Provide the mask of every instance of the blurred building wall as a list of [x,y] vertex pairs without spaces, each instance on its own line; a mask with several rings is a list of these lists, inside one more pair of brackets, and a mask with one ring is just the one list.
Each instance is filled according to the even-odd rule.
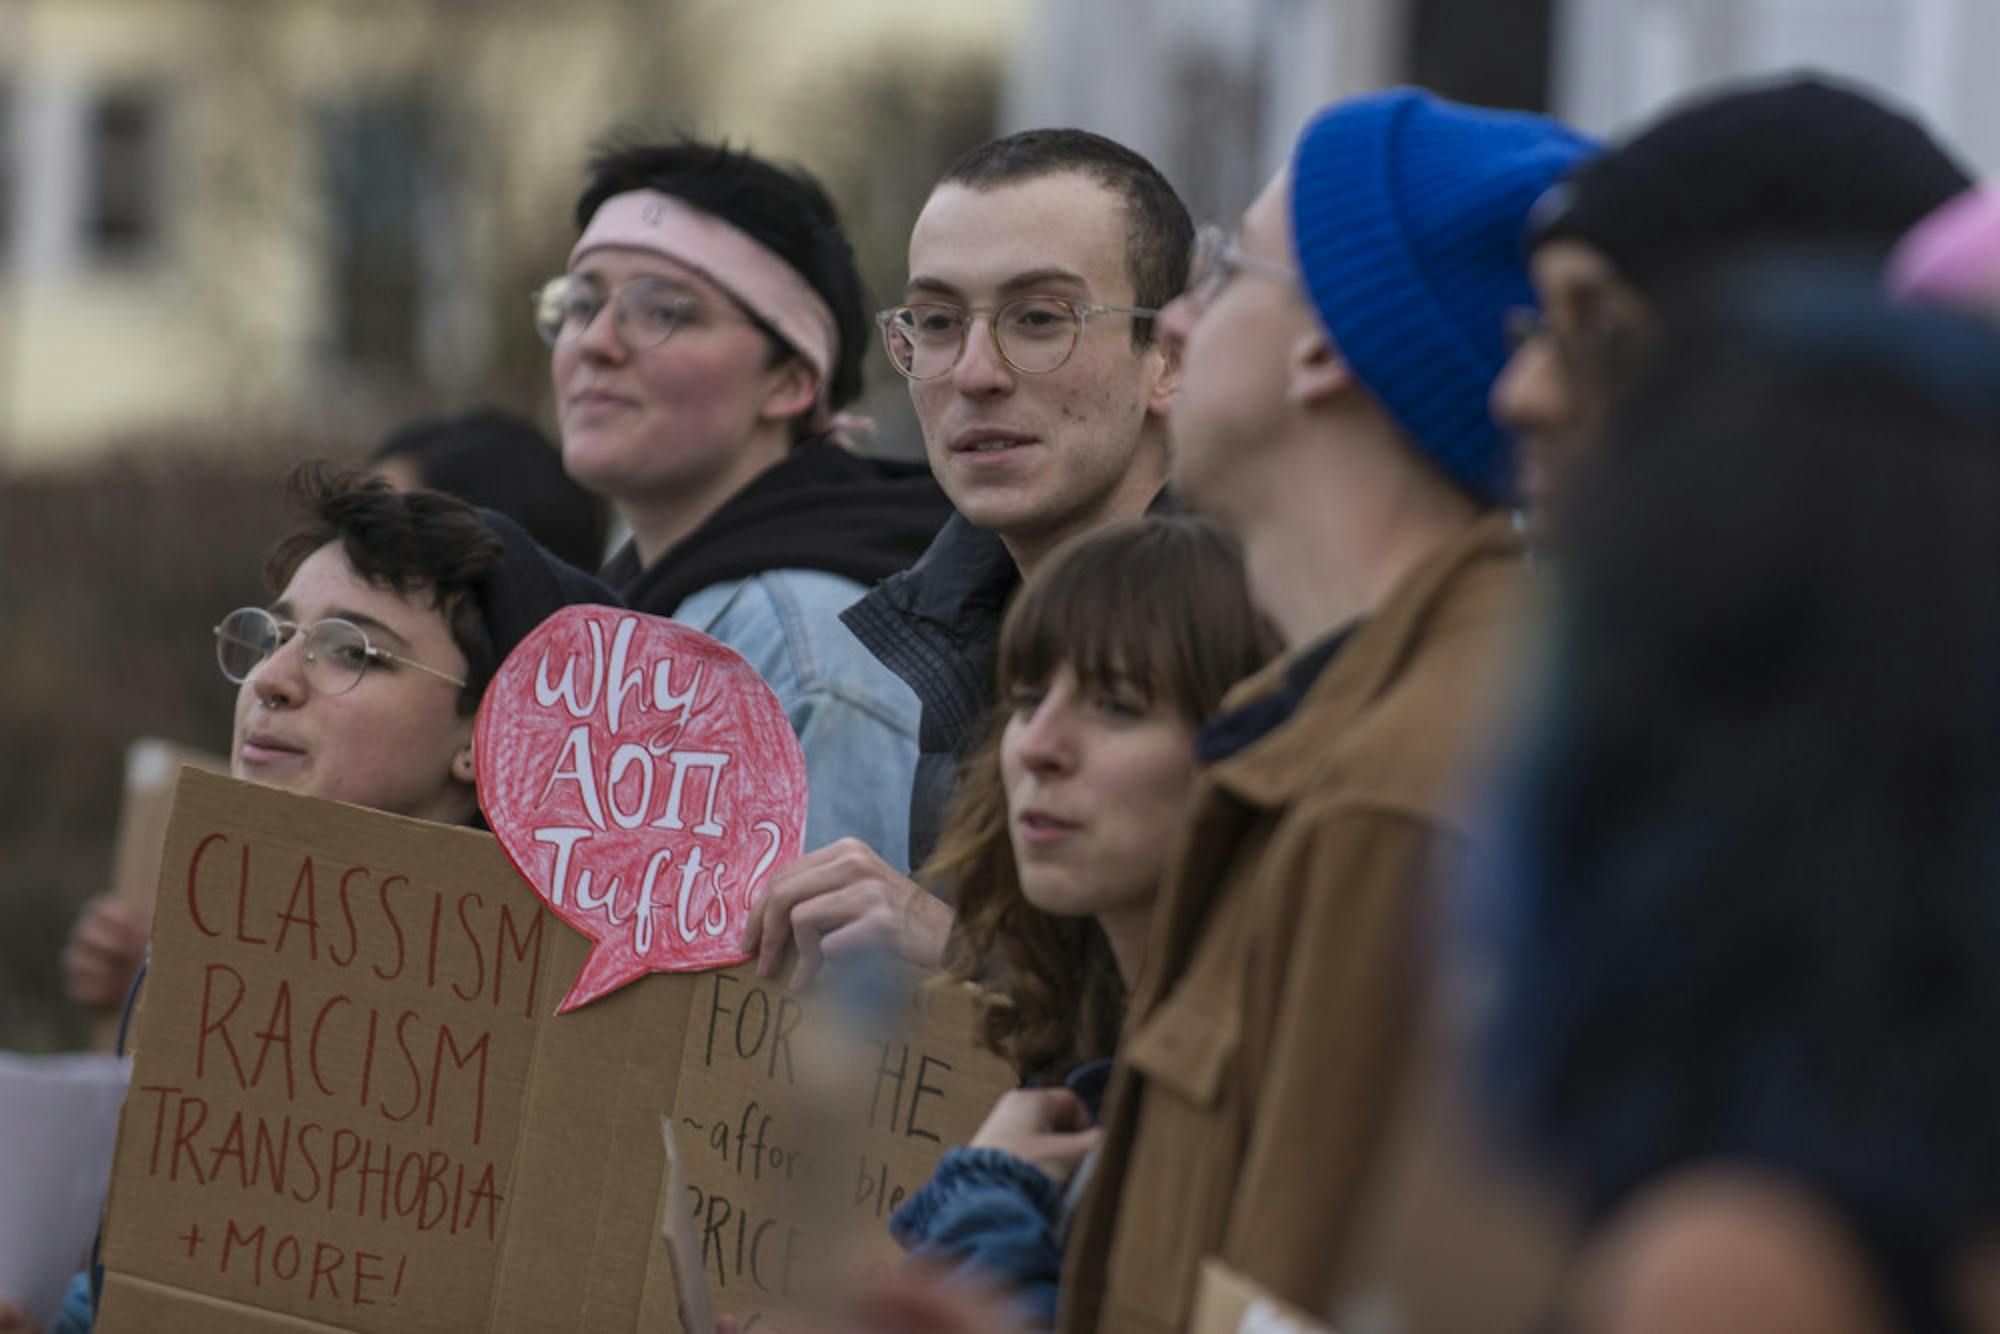
[[1309,112],[1338,98],[1414,80],[1465,101],[1548,110],[1596,134],[1614,133],[1644,119],[1671,98],[1717,80],[1812,65],[1856,79],[1915,110],[1960,149],[1970,168],[2000,170],[2000,83],[1986,70],[2000,46],[2000,5],[1991,0],[1093,0],[1035,0],[1009,79],[1002,116],[1009,128],[1073,123],[1111,135],[1150,156],[1182,190],[1198,218],[1232,219],[1281,161]]
[[[968,67],[996,66],[1016,5],[920,6],[869,0],[305,0],[0,0],[0,468],[78,462],[107,447],[158,438],[313,434],[361,444],[397,415],[491,397],[526,411],[538,406],[544,358],[526,323],[527,290],[562,264],[587,147],[613,126],[696,129],[814,166],[828,153],[868,169],[864,189],[893,183],[901,145],[885,135],[878,105],[858,144],[840,138],[873,73],[917,87],[912,143],[940,153],[924,128],[958,124],[933,108],[942,97],[988,95],[970,122],[990,130],[992,79],[967,78]],[[905,232],[916,200],[883,206]]]
[[1989,0],[1559,0],[1555,109],[1592,132],[1611,133],[1642,120],[1677,96],[1715,81],[1815,66],[1860,82],[1913,110],[1959,150],[1969,169],[1986,176],[2000,169],[2000,81],[1991,77],[1994,54],[2000,51],[2000,6]]
[[1038,0],[1010,70],[1002,114],[1005,129],[1072,124],[1104,133],[1144,154],[1175,182],[1198,220],[1233,218],[1283,159],[1294,131],[1312,109],[1334,97],[1385,86],[1398,78],[1404,5],[1398,0],[1102,0],[1088,4]]

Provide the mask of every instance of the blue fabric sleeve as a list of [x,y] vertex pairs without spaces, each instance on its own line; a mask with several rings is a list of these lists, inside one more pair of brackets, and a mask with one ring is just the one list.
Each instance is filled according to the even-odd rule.
[[955,1148],[946,1153],[930,1180],[890,1217],[891,1233],[912,1257],[942,1266],[951,1276],[1000,1285],[1014,1292],[1041,1325],[1054,1324],[1062,1257],[1058,1231],[1062,1191],[1049,1177],[1018,1157],[990,1148]]
[[86,1270],[75,1275],[65,1292],[62,1304],[49,1330],[49,1334],[90,1334],[94,1326],[94,1315],[92,1307],[91,1274]]

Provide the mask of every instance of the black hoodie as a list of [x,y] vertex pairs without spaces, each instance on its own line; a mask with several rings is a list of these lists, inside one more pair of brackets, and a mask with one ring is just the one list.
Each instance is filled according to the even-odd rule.
[[692,594],[715,584],[780,569],[811,569],[843,576],[868,587],[917,561],[953,509],[925,466],[864,457],[820,439],[800,442],[778,463],[757,476],[695,530],[643,570],[632,542],[625,544],[600,573],[635,610],[669,617]]

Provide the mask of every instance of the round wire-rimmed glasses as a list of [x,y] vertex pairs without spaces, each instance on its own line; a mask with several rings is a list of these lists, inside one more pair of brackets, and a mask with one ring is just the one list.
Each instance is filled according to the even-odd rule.
[[218,664],[225,678],[239,684],[295,635],[303,635],[302,652],[304,674],[313,692],[326,697],[344,694],[358,684],[372,662],[399,663],[464,689],[468,682],[446,672],[372,645],[361,627],[343,618],[328,617],[307,628],[281,619],[261,607],[244,607],[231,612],[214,628]]
[[1156,309],[1071,301],[1052,297],[1022,297],[983,312],[945,303],[915,303],[883,310],[876,317],[890,362],[902,375],[913,380],[930,380],[950,372],[962,358],[973,323],[986,320],[1000,358],[1012,369],[1023,374],[1046,374],[1066,363],[1082,335],[1088,316],[1118,315],[1147,320],[1159,315]]
[[608,303],[620,337],[629,347],[642,348],[663,344],[687,318],[697,303],[684,287],[654,275],[632,277],[607,294],[602,284],[591,276],[563,274],[549,280],[530,295],[537,334],[550,346],[571,342],[582,336]]
[[1211,223],[1200,227],[1191,253],[1186,291],[1199,309],[1240,273],[1250,273],[1268,280],[1294,286],[1300,285],[1300,274],[1289,266],[1245,253],[1234,242],[1228,232],[1219,225]]

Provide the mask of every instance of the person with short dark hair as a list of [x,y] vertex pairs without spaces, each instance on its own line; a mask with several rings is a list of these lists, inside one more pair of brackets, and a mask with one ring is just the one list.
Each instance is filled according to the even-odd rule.
[[[1125,260],[1134,304],[1156,312],[1180,294],[1195,233],[1186,206],[1164,176],[1145,157],[1104,136],[1078,129],[1051,128],[1021,131],[973,148],[954,162],[940,179],[937,186],[958,185],[976,192],[988,192],[1064,173],[1080,175],[1116,196],[1123,216]],[[1155,336],[1155,323],[1151,316],[1135,316],[1130,322],[1133,347],[1146,348]]]
[[607,528],[605,503],[577,485],[563,470],[559,450],[528,420],[499,410],[483,409],[459,416],[416,420],[397,428],[368,456],[369,469],[402,491],[422,487],[445,492],[479,507],[495,510],[516,521],[550,553],[578,569],[595,570],[604,559]]
[[[1155,335],[1157,307],[1179,290],[1193,233],[1186,211],[1166,179],[1143,157],[1104,137],[1077,129],[1038,129],[1007,136],[968,152],[942,176],[913,226],[903,303],[877,314],[890,364],[907,379],[932,468],[956,511],[921,559],[849,609],[843,618],[870,651],[912,687],[921,701],[920,755],[908,802],[912,859],[921,864],[935,845],[960,762],[975,743],[990,694],[1002,611],[1015,588],[1062,541],[1102,524],[1138,516],[1161,502],[1167,469],[1165,416],[1175,385],[1173,356]],[[938,963],[951,917],[949,906],[860,846],[845,842],[806,857],[774,876],[744,938],[768,975],[794,944],[800,957],[793,978],[803,984],[824,956],[886,941],[908,959]]]
[[1561,518],[1552,650],[1517,756],[1496,782],[1504,860],[1466,894],[1481,973],[1495,982],[1486,1038],[1490,1104],[1515,1144],[1577,1210],[1588,1234],[1565,1330],[1992,1330],[2000,1327],[1993,1255],[2000,1232],[2000,1065],[1992,1051],[2000,1016],[2000,747],[2000,336],[1968,316],[1890,304],[1873,263],[1843,269],[1773,260],[1728,272],[1705,307],[1666,326],[1655,372],[1619,409]]
[[907,864],[907,811],[882,795],[907,785],[916,762],[916,706],[907,689],[853,640],[837,613],[925,549],[949,509],[924,468],[863,457],[844,445],[839,410],[859,393],[867,331],[858,272],[831,200],[811,176],[726,145],[687,139],[610,145],[594,159],[575,214],[580,233],[565,270],[537,293],[536,325],[550,345],[564,466],[580,484],[612,501],[633,535],[602,572],[635,609],[680,620],[734,648],[765,678],[785,707],[805,753],[809,790],[807,848],[851,836],[898,870]]
[[1514,312],[1516,349],[1493,391],[1493,412],[1518,441],[1523,499],[1531,516],[1559,511],[1568,476],[1592,444],[1618,397],[1643,376],[1666,304],[1698,283],[1704,272],[1752,250],[1776,246],[1837,247],[1878,263],[1914,223],[1971,184],[1964,170],[1922,124],[1857,88],[1810,76],[1704,92],[1671,108],[1643,130],[1556,185],[1531,213],[1526,231],[1530,271],[1541,307]]

